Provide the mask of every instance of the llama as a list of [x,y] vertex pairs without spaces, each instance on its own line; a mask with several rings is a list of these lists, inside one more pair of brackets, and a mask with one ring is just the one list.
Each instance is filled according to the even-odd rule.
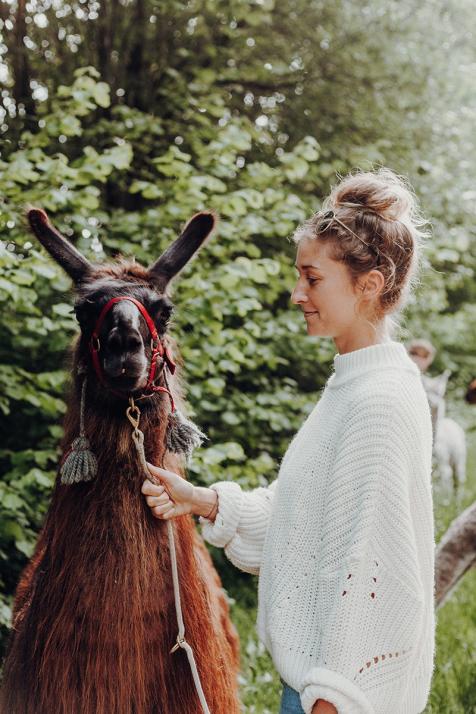
[[435,377],[421,376],[427,394],[430,407],[434,434],[433,449],[434,457],[437,464],[442,481],[443,488],[449,493],[453,487],[456,496],[460,488],[466,480],[466,443],[465,432],[457,422],[445,416],[445,401],[444,397],[450,372],[446,370],[440,375]]
[[[145,475],[131,440],[131,427],[125,415],[130,394],[140,405],[146,460],[176,471],[182,469],[182,459],[166,448],[170,398],[181,404],[181,389],[165,334],[173,306],[165,291],[170,281],[198,251],[215,226],[213,213],[196,213],[182,233],[148,270],[125,259],[95,267],[55,230],[42,210],[30,209],[27,215],[37,239],[74,280],[76,292],[75,310],[81,329],[73,350],[73,385],[64,422],[63,454],[70,455],[79,432],[88,440],[94,467],[65,484],[63,466],[58,473],[46,519],[33,556],[22,575],[15,598],[13,630],[5,663],[0,714],[199,714],[202,710],[184,649],[175,647],[177,626],[166,522],[154,519],[140,492]],[[205,697],[212,714],[237,714],[240,710],[237,679],[239,663],[238,641],[218,575],[191,516],[182,516],[173,522],[186,638],[193,650]],[[111,299],[119,297],[104,316],[96,339],[91,339],[100,312]],[[150,327],[134,301],[138,301],[153,319]],[[158,330],[157,340],[151,342],[150,329]],[[81,419],[80,401],[85,413]]]

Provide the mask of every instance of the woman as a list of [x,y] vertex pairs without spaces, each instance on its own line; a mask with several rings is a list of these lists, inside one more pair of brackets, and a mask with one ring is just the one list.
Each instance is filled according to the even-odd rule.
[[427,704],[433,668],[435,627],[433,589],[434,575],[434,528],[431,483],[431,418],[419,371],[402,345],[390,338],[395,325],[390,315],[405,304],[417,272],[420,238],[414,198],[404,182],[389,170],[351,175],[334,188],[321,210],[296,231],[298,279],[291,298],[302,311],[310,335],[333,338],[337,351],[333,371],[318,402],[288,447],[276,480],[268,487],[244,492],[238,484],[227,481],[214,484],[211,488],[195,487],[169,471],[150,466],[164,486],[145,481],[142,490],[155,517],[166,519],[186,513],[199,514],[205,539],[224,548],[227,556],[239,569],[259,575],[258,634],[268,649],[283,683],[281,714],[420,714]]

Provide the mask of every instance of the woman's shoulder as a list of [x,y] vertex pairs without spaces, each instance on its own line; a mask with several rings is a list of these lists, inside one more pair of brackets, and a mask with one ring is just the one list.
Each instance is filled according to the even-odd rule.
[[385,369],[373,374],[368,373],[353,381],[348,397],[347,413],[351,415],[357,413],[361,416],[375,414],[391,414],[394,419],[405,419],[420,415],[426,418],[429,414],[428,400],[423,386],[420,374],[410,371],[391,369]]
[[390,374],[385,380],[376,382],[371,380],[357,385],[342,415],[336,434],[337,451],[342,450],[345,443],[347,449],[359,449],[358,453],[379,452],[383,448],[387,454],[394,452],[399,454],[399,458],[406,452],[410,459],[418,452],[431,454],[432,435],[431,414],[426,396],[418,381],[413,384],[403,384]]
[[423,388],[421,376],[418,370],[417,371],[385,365],[381,368],[361,374],[353,381],[352,388],[352,392],[357,396],[369,395],[380,396],[390,395],[394,398],[395,394],[407,389]]

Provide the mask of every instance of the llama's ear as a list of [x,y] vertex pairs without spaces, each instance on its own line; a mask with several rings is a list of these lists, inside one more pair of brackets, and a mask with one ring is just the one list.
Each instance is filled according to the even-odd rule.
[[34,208],[30,208],[27,212],[27,217],[32,230],[35,235],[44,247],[61,267],[68,273],[75,283],[80,283],[88,275],[93,271],[93,267],[89,261],[64,237],[50,224],[47,214],[42,209]]
[[214,212],[200,212],[193,216],[186,225],[181,234],[164,252],[149,269],[149,277],[162,293],[172,278],[177,275],[201,247],[216,225],[217,217]]
[[446,369],[446,370],[435,378],[437,382],[438,391],[441,397],[445,395],[449,378],[451,374],[450,370]]

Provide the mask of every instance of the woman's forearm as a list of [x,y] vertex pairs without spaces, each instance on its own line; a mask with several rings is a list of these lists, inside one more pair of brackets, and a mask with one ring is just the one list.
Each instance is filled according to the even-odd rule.
[[218,493],[213,489],[196,486],[193,493],[192,510],[193,514],[207,518],[214,523],[218,508]]

